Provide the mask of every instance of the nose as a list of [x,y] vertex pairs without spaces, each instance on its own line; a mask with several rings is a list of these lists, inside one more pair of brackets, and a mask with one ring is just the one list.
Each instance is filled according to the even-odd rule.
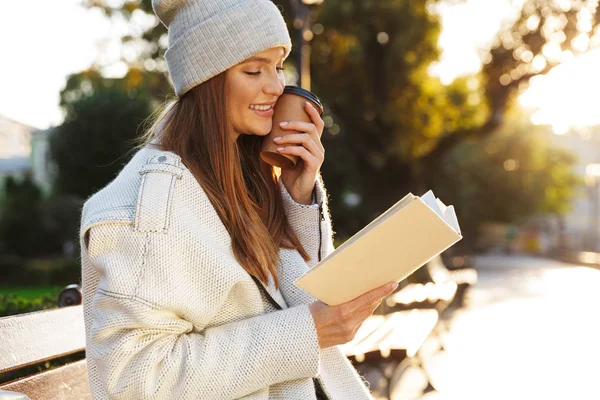
[[266,82],[263,91],[268,95],[272,96],[276,96],[277,98],[283,94],[285,84],[279,76],[274,76],[269,78],[268,82]]

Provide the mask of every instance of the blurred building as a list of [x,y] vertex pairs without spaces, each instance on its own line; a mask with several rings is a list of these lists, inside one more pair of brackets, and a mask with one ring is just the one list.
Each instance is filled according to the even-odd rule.
[[571,212],[563,218],[563,243],[566,247],[576,250],[589,250],[600,251],[600,186],[598,182],[600,176],[591,176],[589,166],[600,163],[600,126],[584,128],[561,135],[551,134],[551,140],[553,144],[571,151],[578,158],[574,167],[575,173],[586,183],[579,190],[573,202]]
[[6,178],[11,177],[17,180],[21,180],[30,175],[46,196],[50,193],[55,169],[50,158],[48,138],[51,130],[40,130],[14,120],[0,116],[0,196],[3,192]]

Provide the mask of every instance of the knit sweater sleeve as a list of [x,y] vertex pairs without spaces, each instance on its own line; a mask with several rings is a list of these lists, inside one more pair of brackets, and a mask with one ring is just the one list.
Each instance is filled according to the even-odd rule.
[[[208,327],[198,321],[210,321],[231,297],[229,292],[238,291],[222,271],[228,269],[219,264],[220,256],[214,252],[203,258],[215,265],[192,265],[188,267],[167,264],[170,258],[160,254],[165,251],[176,252],[182,250],[172,243],[169,249],[163,235],[134,234],[126,225],[104,225],[90,228],[89,255],[86,251],[81,257],[98,271],[100,280],[90,308],[86,309],[87,341],[87,355],[97,370],[108,399],[236,399],[280,382],[317,376],[320,372],[320,353],[316,328],[307,304]],[[198,243],[194,251],[203,251],[215,245]]]
[[311,268],[335,250],[333,239],[332,221],[329,210],[327,192],[321,174],[318,174],[314,189],[313,204],[309,205],[304,205],[296,202],[289,193],[286,188],[281,179],[279,179],[279,185],[286,215],[289,223],[299,239],[304,248],[309,253],[311,260],[306,264]]

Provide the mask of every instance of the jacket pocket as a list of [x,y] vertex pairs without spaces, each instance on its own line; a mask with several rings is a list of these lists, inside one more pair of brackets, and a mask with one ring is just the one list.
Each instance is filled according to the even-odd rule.
[[183,169],[176,164],[180,161],[165,155],[160,155],[151,158],[140,170],[142,177],[137,199],[134,220],[134,230],[141,232],[154,233],[167,233],[169,226],[173,200],[177,181],[183,177]]

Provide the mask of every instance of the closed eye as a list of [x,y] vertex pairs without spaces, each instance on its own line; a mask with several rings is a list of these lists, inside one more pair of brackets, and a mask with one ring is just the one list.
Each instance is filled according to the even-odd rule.
[[[246,74],[251,75],[258,75],[262,72],[258,71],[256,72],[245,72]],[[276,69],[282,71],[286,69],[282,67],[277,67]]]

